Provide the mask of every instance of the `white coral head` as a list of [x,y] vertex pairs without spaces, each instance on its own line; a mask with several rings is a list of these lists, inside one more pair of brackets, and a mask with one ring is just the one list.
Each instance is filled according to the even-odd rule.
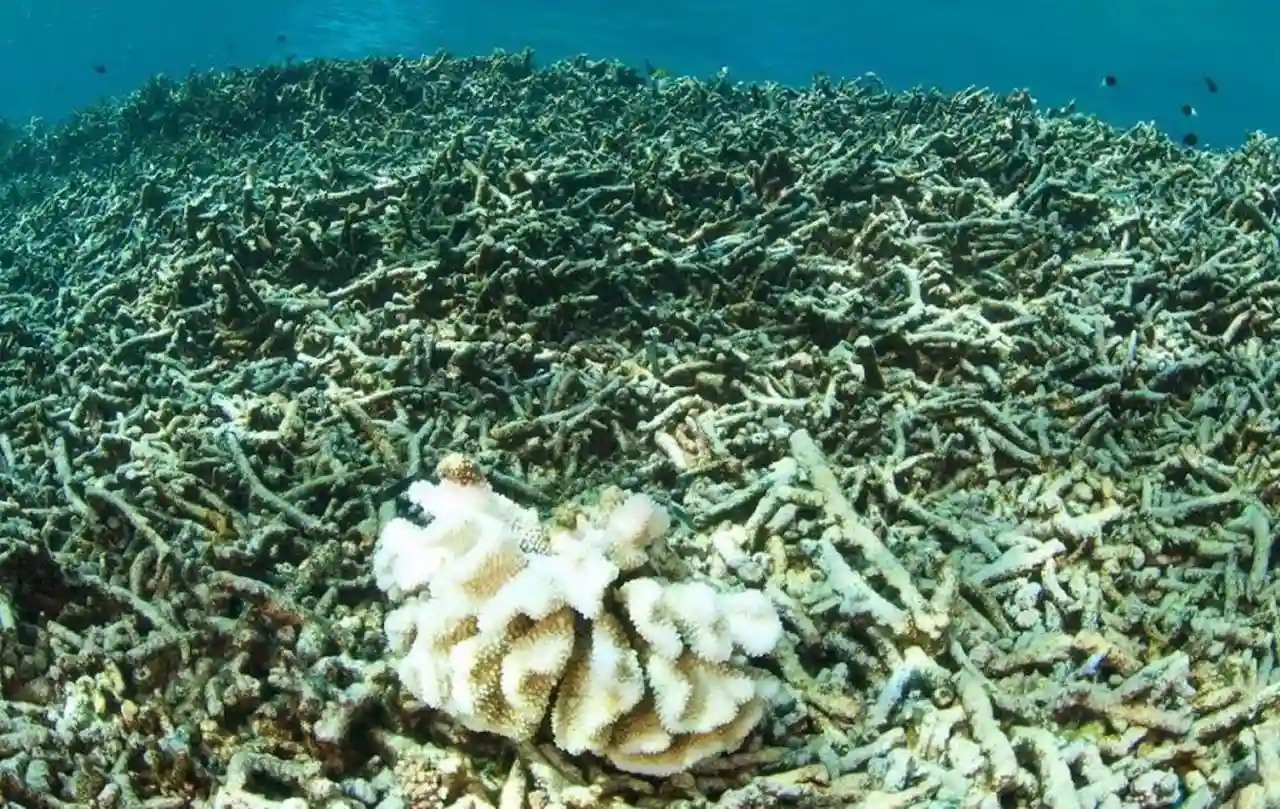
[[726,596],[724,607],[727,618],[727,629],[734,643],[748,656],[760,656],[772,653],[783,635],[783,627],[776,608],[767,595],[757,590],[743,590]]
[[414,697],[470,729],[526,741],[542,727],[549,710],[554,741],[571,754],[591,752],[628,771],[658,775],[676,774],[699,760],[737,749],[762,717],[768,695],[763,674],[748,667],[742,657],[769,653],[782,635],[781,623],[768,597],[756,592],[726,593],[706,582],[680,583],[642,576],[619,583],[620,572],[644,566],[653,542],[671,526],[666,509],[645,495],[607,492],[595,508],[580,510],[572,524],[543,525],[535,512],[494,491],[477,462],[451,453],[437,464],[438,482],[414,481],[406,497],[422,513],[421,525],[403,518],[390,519],[381,532],[372,558],[375,581],[398,604],[385,618],[387,646],[402,685]]
[[622,570],[631,570],[641,566],[647,561],[647,549],[656,540],[664,535],[670,528],[670,518],[666,510],[651,498],[643,494],[634,493],[629,495],[609,513],[605,530],[610,543],[609,553]]

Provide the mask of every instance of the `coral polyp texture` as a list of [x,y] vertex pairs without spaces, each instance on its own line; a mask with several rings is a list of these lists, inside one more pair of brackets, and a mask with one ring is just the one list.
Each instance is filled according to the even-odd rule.
[[540,523],[537,514],[494,491],[474,461],[452,454],[437,466],[438,482],[415,481],[407,497],[424,514],[425,525],[397,516],[382,529],[373,557],[375,581],[397,604],[384,621],[387,638],[402,685],[424,704],[445,712],[465,727],[522,741],[532,739],[547,724],[557,747],[570,754],[592,753],[629,772],[656,775],[677,774],[701,760],[737,749],[761,719],[776,685],[770,676],[745,664],[746,657],[770,654],[783,634],[773,603],[757,590],[723,591],[703,581],[675,582],[638,574],[648,562],[649,548],[671,528],[667,512],[648,496],[607,490],[596,506],[583,509],[569,525]]

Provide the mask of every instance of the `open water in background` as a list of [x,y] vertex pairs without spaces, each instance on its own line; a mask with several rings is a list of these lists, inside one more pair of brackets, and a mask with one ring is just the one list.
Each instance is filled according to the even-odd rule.
[[[496,48],[534,47],[541,62],[580,53],[642,65],[645,60],[676,73],[709,75],[726,66],[734,77],[805,85],[818,70],[838,79],[874,71],[894,90],[925,84],[953,91],[973,84],[1003,91],[1027,87],[1046,106],[1076,100],[1078,109],[1123,127],[1150,119],[1175,138],[1194,128],[1204,146],[1236,146],[1250,130],[1280,131],[1280,1],[1244,0],[1080,0],[1032,3],[1001,0],[824,0],[697,0],[633,2],[618,0],[221,0],[197,4],[162,0],[3,0],[0,4],[0,116],[21,122],[33,116],[55,119],[106,96],[127,93],[157,71],[180,77],[189,71],[253,65],[296,57],[415,56],[441,48],[460,54],[485,54]],[[1179,108],[1188,102],[1200,110],[1197,118],[1184,118]],[[1118,77],[1114,89],[1099,86],[1108,72]],[[1220,93],[1206,91],[1206,74],[1218,81]]]

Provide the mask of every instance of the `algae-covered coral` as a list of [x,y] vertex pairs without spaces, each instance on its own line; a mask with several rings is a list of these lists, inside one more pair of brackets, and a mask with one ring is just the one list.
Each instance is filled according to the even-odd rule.
[[[1120,133],[1084,118],[1040,113],[1026,95],[887,93],[872,82],[788,88],[641,76],[619,65],[579,60],[539,68],[524,55],[308,64],[150,84],[132,97],[26,133],[6,148],[0,174],[0,791],[16,807],[705,806],[1258,807],[1277,803],[1276,451],[1272,398],[1280,394],[1275,308],[1280,279],[1275,143],[1259,137],[1229,155],[1186,152],[1146,127]],[[609,492],[626,491],[671,519],[637,580],[767,596],[784,629],[771,653],[751,662],[778,685],[744,744],[674,775],[628,775],[602,755],[559,749],[551,721],[509,740],[418,701],[399,676],[373,563],[381,527],[409,515],[397,492],[455,453],[474,459],[494,491],[544,527],[570,529]]]

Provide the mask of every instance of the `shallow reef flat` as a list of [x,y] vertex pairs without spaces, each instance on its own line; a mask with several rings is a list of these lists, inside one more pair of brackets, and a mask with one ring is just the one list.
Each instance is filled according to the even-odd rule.
[[[1261,135],[1233,153],[1189,151],[1146,126],[1121,132],[1082,116],[1040,111],[1027,94],[888,92],[872,80],[790,88],[643,75],[621,65],[581,59],[540,67],[524,52],[483,58],[303,63],[150,83],[132,96],[86,110],[65,124],[10,129],[0,139],[0,801],[23,809],[341,809],[718,807],[1245,808],[1280,806],[1280,669],[1277,665],[1280,353],[1279,150]],[[663,541],[632,559],[649,582],[678,582],[692,595],[777,610],[780,636],[744,688],[759,709],[725,751],[664,774],[623,772],[606,757],[558,749],[559,734],[529,713],[518,740],[481,730],[416,699],[388,650],[392,560],[375,583],[374,548],[394,516],[421,520],[400,496],[410,481],[433,481],[442,462],[548,525],[568,525],[604,498],[665,520]],[[627,648],[641,629],[610,618],[614,647]],[[588,630],[570,613],[560,627],[571,646]]]

